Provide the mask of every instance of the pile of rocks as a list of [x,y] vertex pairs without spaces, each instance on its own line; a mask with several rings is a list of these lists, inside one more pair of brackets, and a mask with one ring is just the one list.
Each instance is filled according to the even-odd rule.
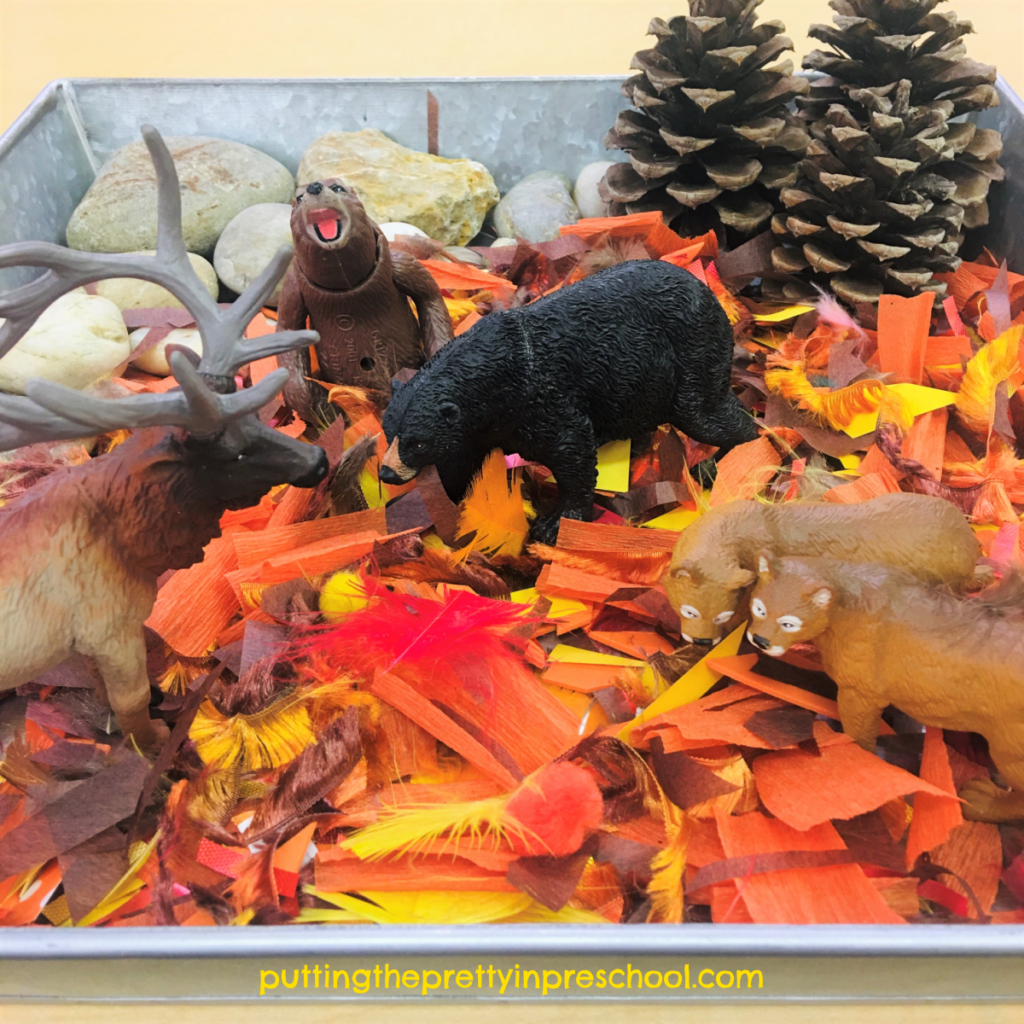
[[[574,183],[555,171],[540,171],[521,180],[502,198],[490,172],[478,161],[440,157],[403,147],[374,128],[353,132],[332,131],[315,140],[301,157],[296,178],[283,163],[253,147],[228,140],[199,136],[166,137],[181,183],[183,235],[198,276],[214,298],[244,291],[268,264],[281,245],[291,245],[290,215],[295,189],[311,181],[338,178],[354,189],[387,238],[419,234],[457,259],[481,260],[467,244],[513,244],[518,237],[534,243],[557,238],[560,226],[608,212],[596,189],[609,163],[589,164]],[[144,344],[151,327],[126,328],[124,311],[181,307],[164,288],[136,279],[117,279],[98,283],[55,302],[17,347],[0,360],[0,391],[23,393],[28,377],[39,376],[81,389],[122,372],[129,359],[147,373],[169,374],[164,348],[172,342],[201,348],[195,328],[176,328],[154,345]],[[89,252],[118,253],[153,252],[157,242],[156,176],[144,143],[134,141],[109,157],[67,224],[67,246]],[[268,302],[276,306],[280,285]],[[128,315],[128,323],[135,326],[140,317]]]

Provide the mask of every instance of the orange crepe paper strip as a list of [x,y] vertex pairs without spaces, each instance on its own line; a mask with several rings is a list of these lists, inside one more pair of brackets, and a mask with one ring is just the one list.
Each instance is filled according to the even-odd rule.
[[339,570],[372,553],[376,543],[392,539],[372,532],[364,532],[347,536],[336,537],[314,542],[269,559],[263,563],[260,581],[265,584],[277,584],[301,577],[310,578]]
[[460,754],[506,790],[516,789],[520,781],[473,737],[416,690],[393,674],[381,674],[376,676],[370,688],[370,692],[406,715],[436,738]]
[[969,338],[965,335],[953,335],[951,336],[929,337],[925,353],[925,366],[930,367],[959,367],[961,358],[970,359],[974,355]]
[[905,458],[920,462],[933,476],[936,480],[941,480],[949,413],[948,408],[944,407],[918,416],[903,443],[903,454]]
[[557,662],[551,664],[542,677],[544,682],[559,685],[583,693],[592,693],[615,685],[629,669],[622,666],[577,664],[571,663]]
[[278,528],[290,525],[300,520],[306,514],[315,489],[289,486],[284,491],[276,507],[267,528]]
[[914,803],[914,811],[907,840],[907,867],[912,868],[919,856],[946,841],[951,831],[963,823],[961,805],[956,793],[947,749],[941,728],[926,727],[921,767],[921,780],[930,784],[929,789],[918,794]]
[[178,570],[159,591],[152,612],[146,622],[175,652],[188,657],[204,656],[239,608],[235,593],[225,578],[225,574],[239,568],[232,536],[214,538],[205,548],[203,560],[186,569]]
[[[776,681],[758,674],[752,670],[759,660],[757,654],[709,660],[708,668],[736,681],[787,702],[836,721],[840,720],[837,702],[790,684]],[[879,731],[880,735],[895,735],[894,730],[882,720]]]
[[592,629],[587,631],[587,635],[593,640],[640,660],[646,660],[655,653],[673,654],[676,648],[672,643],[658,633],[643,630],[606,632]]
[[[1003,870],[1003,854],[1002,841],[998,826],[985,822],[965,821],[950,832],[948,839],[931,851],[931,862],[951,871],[969,884],[984,913],[989,913],[997,895],[1000,877]],[[944,873],[939,880],[955,892],[967,897],[967,888],[956,878]],[[972,901],[967,899],[967,916],[977,920],[977,911]]]
[[880,366],[883,372],[894,374],[894,382],[922,383],[934,298],[931,292],[924,292],[910,299],[892,295],[880,296],[878,311],[878,353]]
[[[904,924],[904,919],[891,910],[857,864],[840,864],[820,867],[793,869],[754,875],[735,882],[743,903],[756,923],[789,924]],[[808,830],[798,831],[782,821],[768,818],[758,811],[738,816],[717,815],[716,819],[726,856],[730,858],[766,853],[841,850],[847,848],[831,823],[824,823]]]
[[48,900],[61,881],[61,872],[57,861],[53,860],[42,870],[33,883],[34,889],[30,888],[27,896],[21,896],[14,885],[21,876],[16,876],[0,883],[0,927],[9,927],[29,925],[38,917],[43,908],[43,904]]
[[588,523],[570,519],[561,519],[557,545],[561,549],[585,552],[636,550],[671,552],[679,538],[681,531],[659,530],[642,530],[628,526]]
[[478,682],[490,690],[490,697],[482,704],[457,676],[453,677],[442,668],[419,676],[402,669],[396,671],[421,694],[444,705],[485,734],[506,751],[524,773],[533,772],[577,742],[580,716],[574,714],[549,692],[537,677],[516,658],[490,659],[483,670],[489,674]]
[[316,887],[325,892],[380,891],[471,891],[514,892],[518,890],[505,880],[505,871],[487,870],[468,860],[449,855],[405,855],[372,862],[361,862],[352,852],[321,849],[314,863]]
[[219,522],[222,532],[226,533],[232,531],[239,532],[243,530],[262,530],[268,525],[276,507],[270,493],[263,496],[259,504],[238,510],[230,510],[224,513]]
[[536,588],[543,596],[557,596],[584,601],[600,603],[607,601],[614,593],[627,585],[617,580],[611,580],[606,577],[589,574],[557,564],[548,564],[537,579]]
[[[652,734],[657,731],[662,737],[667,752],[728,743],[763,749],[772,749],[768,742],[745,728],[743,723],[757,712],[782,707],[781,701],[740,684],[733,684],[725,689],[657,716],[633,730],[631,741],[635,746],[645,748]],[[672,743],[671,731],[676,732],[683,744]]]
[[574,224],[564,225],[560,228],[560,236],[576,235],[591,243],[602,241],[602,236],[613,238],[640,237],[651,255],[659,257],[682,248],[689,241],[664,225],[660,211],[648,211],[619,217],[585,218]]
[[296,523],[281,527],[269,527],[261,532],[237,534],[233,537],[239,568],[246,568],[258,565],[270,559],[320,541],[366,534],[375,534],[382,537],[387,533],[386,518],[384,508],[361,511],[318,520]]
[[510,297],[515,292],[516,286],[507,279],[475,268],[466,264],[432,260],[423,260],[422,265],[430,274],[440,289],[451,291],[472,291],[487,290],[498,296]]
[[895,474],[884,471],[868,474],[855,481],[832,488],[821,497],[823,501],[838,504],[857,504],[888,493],[897,493],[900,489]]
[[767,437],[761,437],[735,447],[719,461],[717,474],[710,496],[709,503],[712,508],[735,500],[752,499],[771,480],[782,461],[782,457]]
[[249,364],[250,368],[250,375],[252,387],[256,385],[271,373],[278,368],[278,364],[276,356],[268,356],[255,360]]
[[469,330],[473,326],[483,318],[479,312],[474,311],[465,316],[454,329],[454,336],[457,337]]
[[948,800],[947,794],[935,785],[887,762],[863,749],[844,734],[834,733],[823,721],[813,723],[820,756],[797,749],[772,752],[758,757],[753,763],[752,768],[762,803],[775,817],[802,831],[834,819],[849,819],[876,809],[891,799],[916,792],[915,805],[923,793]]

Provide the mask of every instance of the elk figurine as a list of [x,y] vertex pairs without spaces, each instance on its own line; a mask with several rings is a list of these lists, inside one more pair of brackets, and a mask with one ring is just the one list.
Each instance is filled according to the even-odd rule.
[[101,677],[100,695],[108,700],[123,734],[148,751],[158,747],[168,732],[162,722],[150,720],[143,625],[155,602],[157,578],[167,570],[186,567],[201,559],[204,546],[220,533],[219,520],[225,511],[255,504],[271,486],[285,482],[301,487],[315,486],[329,469],[325,451],[266,427],[254,413],[280,391],[289,374],[281,368],[250,389],[236,390],[235,372],[253,360],[317,342],[318,334],[308,331],[282,332],[244,341],[243,332],[285,271],[292,251],[284,245],[261,276],[229,307],[222,309],[212,300],[190,264],[182,238],[179,181],[172,158],[158,131],[147,125],[141,130],[157,172],[159,215],[158,244],[155,256],[81,253],[48,243],[20,243],[0,248],[0,267],[29,266],[46,268],[43,276],[0,299],[0,357],[14,345],[50,303],[71,289],[101,279],[134,276],[163,286],[174,294],[194,317],[204,345],[201,358],[182,347],[169,346],[169,362],[179,390],[104,401],[37,378],[27,383],[27,397],[0,395],[0,450],[125,428],[138,431],[127,442],[86,464],[57,471],[0,510],[0,691],[28,681],[76,652],[93,659]]
[[867,750],[874,751],[881,713],[890,704],[928,726],[981,733],[988,741],[991,758],[1012,791],[1001,790],[989,779],[974,779],[961,792],[966,818],[997,822],[1024,817],[1024,609],[1019,580],[1012,579],[972,599],[952,593],[943,586],[923,583],[909,572],[883,565],[849,563],[823,558],[779,558],[764,550],[757,555],[759,575],[752,596],[748,640],[765,653],[779,658],[796,642],[814,641],[822,656],[823,667],[838,686],[838,710],[844,731]]

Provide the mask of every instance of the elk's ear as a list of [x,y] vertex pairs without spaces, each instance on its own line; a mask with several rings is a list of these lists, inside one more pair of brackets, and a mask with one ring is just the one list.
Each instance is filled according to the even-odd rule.
[[833,594],[829,587],[819,584],[815,584],[811,589],[810,598],[811,604],[818,608],[823,610],[828,608],[831,604],[833,599]]
[[757,568],[757,575],[763,577],[769,577],[774,574],[777,568],[777,561],[773,552],[763,548],[756,556]]

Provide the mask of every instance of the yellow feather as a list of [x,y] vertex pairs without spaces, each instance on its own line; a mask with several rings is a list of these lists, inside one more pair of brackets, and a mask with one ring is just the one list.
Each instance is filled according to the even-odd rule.
[[673,805],[669,805],[665,820],[665,824],[669,842],[651,861],[653,876],[646,889],[652,901],[648,919],[648,923],[682,923],[684,907],[683,885],[689,836],[689,830],[686,815]]
[[995,409],[997,387],[1017,370],[1019,349],[1024,327],[1014,326],[977,352],[967,365],[956,401],[956,407],[961,418],[970,429],[979,433],[986,434],[991,430]]
[[200,708],[190,730],[190,735],[204,763],[227,767],[239,762],[241,771],[278,767],[290,761],[316,740],[303,697],[292,693],[278,700],[256,713],[225,717],[208,698]]
[[830,393],[819,393],[800,369],[778,368],[769,370],[765,373],[765,382],[769,389],[796,403],[798,407],[813,414],[836,430],[842,430],[852,422],[857,415],[879,409],[885,386],[878,380],[860,381],[838,391]]
[[462,503],[458,529],[459,538],[474,532],[471,542],[460,551],[459,557],[464,558],[473,550],[496,555],[519,555],[522,550],[534,511],[531,505],[523,499],[521,474],[514,470],[509,486],[503,452],[496,448],[488,457],[473,482],[469,494]]
[[363,829],[340,844],[342,848],[352,850],[361,860],[375,860],[394,854],[420,851],[446,832],[453,840],[468,836],[479,843],[489,836],[503,837],[512,833],[525,839],[529,831],[514,820],[502,820],[510,794],[476,801],[407,807],[384,813],[379,821]]
[[305,891],[358,917],[379,924],[481,924],[501,921],[530,910],[534,905],[532,897],[520,892],[458,891],[362,892],[359,896],[343,893],[328,893],[306,886]]
[[205,659],[186,659],[179,657],[174,657],[156,683],[163,692],[176,695],[184,695],[194,681],[209,670],[209,666]]

